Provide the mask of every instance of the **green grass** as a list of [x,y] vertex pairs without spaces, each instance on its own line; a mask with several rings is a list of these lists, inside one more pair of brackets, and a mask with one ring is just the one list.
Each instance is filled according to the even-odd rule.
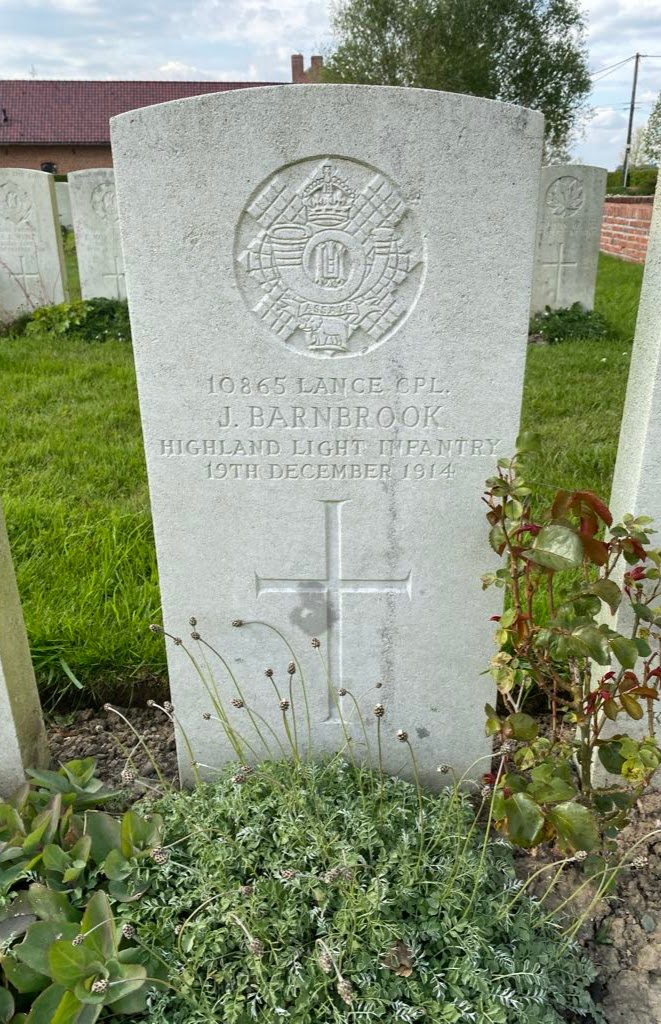
[[133,361],[129,346],[115,342],[100,344],[74,343],[59,339],[55,345],[20,339],[0,343],[0,433],[4,442],[0,484],[35,665],[47,700],[65,688],[77,693],[61,662],[84,684],[83,698],[118,699],[144,673],[164,671],[163,647],[145,628],[158,615],[159,599]]
[[534,460],[530,475],[535,484],[549,494],[559,488],[593,490],[608,500],[616,455],[643,270],[642,266],[621,261],[614,257],[601,255],[595,308],[606,316],[620,336],[614,341],[574,341],[552,346],[530,346],[528,352],[522,419],[522,429],[535,431],[542,437],[543,453]]
[[[0,430],[5,450],[0,466],[0,485],[34,659],[46,703],[80,697],[84,702],[125,699],[138,682],[144,695],[144,678],[165,673],[163,644],[146,629],[158,617],[160,605],[132,355],[129,346],[114,342],[100,344],[1,339],[0,344]],[[523,427],[541,432],[545,450],[535,469],[536,480],[552,487],[582,487],[609,495],[643,268],[602,256],[596,307],[611,319],[622,340],[603,342],[570,342],[549,347],[533,346],[529,349],[523,415]],[[84,685],[80,693],[71,681],[67,670]]]
[[74,301],[81,298],[79,271],[75,246],[75,237],[72,230],[64,233],[64,250],[67,278],[70,300]]

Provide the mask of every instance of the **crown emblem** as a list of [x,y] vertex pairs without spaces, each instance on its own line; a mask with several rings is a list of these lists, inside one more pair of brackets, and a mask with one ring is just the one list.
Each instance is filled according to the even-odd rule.
[[307,211],[307,218],[309,222],[325,227],[333,227],[345,223],[350,219],[355,198],[355,193],[347,183],[333,173],[333,168],[331,164],[324,164],[322,168],[322,175],[311,182],[304,191],[303,202]]

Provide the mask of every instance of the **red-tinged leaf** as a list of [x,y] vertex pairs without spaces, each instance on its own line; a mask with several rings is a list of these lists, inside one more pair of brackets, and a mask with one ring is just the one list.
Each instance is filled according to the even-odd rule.
[[585,554],[589,561],[598,566],[602,566],[606,564],[608,557],[608,547],[604,542],[581,533],[580,536],[583,546]]
[[657,668],[652,671],[648,673],[648,678],[652,678],[653,677],[657,678],[661,678],[661,668]]
[[588,491],[577,491],[574,495],[574,500],[588,507],[604,522],[606,526],[611,526],[613,521],[612,513],[604,501],[592,492]]
[[560,519],[565,517],[571,505],[573,496],[571,492],[564,490],[559,490],[556,494],[552,508],[552,519]]
[[624,540],[622,547],[624,551],[635,555],[639,560],[643,561],[647,560],[647,552],[640,542],[629,537],[625,542]]
[[653,688],[642,686],[631,689],[628,693],[648,699],[659,699],[659,692]]
[[599,529],[599,521],[595,515],[581,517],[580,524],[580,532],[581,536],[594,537],[597,533]]
[[624,673],[617,689],[621,692],[626,692],[631,690],[639,685],[639,681],[637,675],[630,671]]

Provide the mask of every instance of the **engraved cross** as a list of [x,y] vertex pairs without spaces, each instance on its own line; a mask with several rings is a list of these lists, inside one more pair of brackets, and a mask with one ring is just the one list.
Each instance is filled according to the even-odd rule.
[[121,299],[126,298],[125,281],[125,274],[122,261],[119,257],[114,257],[115,270],[103,275],[105,279],[111,279],[116,291],[116,298]]
[[[411,597],[411,571],[404,577],[396,579],[356,579],[344,577],[342,569],[342,507],[347,499],[334,500],[323,500],[325,523],[325,576],[314,578],[266,578],[256,575],[256,596],[269,593],[322,594],[325,600],[326,626],[328,641],[328,665],[331,686],[340,688],[344,685],[343,674],[342,599],[344,594],[358,593],[365,594],[406,594]],[[338,721],[336,701],[329,690],[328,721]]]
[[563,282],[563,270],[567,267],[577,267],[577,261],[564,261],[564,242],[557,242],[558,252],[557,260],[542,261],[542,266],[555,267],[556,271],[555,283],[554,302],[556,304],[559,300]]
[[30,280],[37,282],[37,287],[40,281],[40,277],[38,271],[29,271],[26,267],[26,260],[25,256],[20,256],[20,271],[13,272],[13,276],[19,283],[27,298],[30,292]]

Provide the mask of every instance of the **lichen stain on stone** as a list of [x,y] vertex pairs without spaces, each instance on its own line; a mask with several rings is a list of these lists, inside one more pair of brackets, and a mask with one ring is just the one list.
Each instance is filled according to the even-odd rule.
[[416,727],[416,733],[419,739],[423,739],[428,738],[430,734],[429,730],[424,727]]

